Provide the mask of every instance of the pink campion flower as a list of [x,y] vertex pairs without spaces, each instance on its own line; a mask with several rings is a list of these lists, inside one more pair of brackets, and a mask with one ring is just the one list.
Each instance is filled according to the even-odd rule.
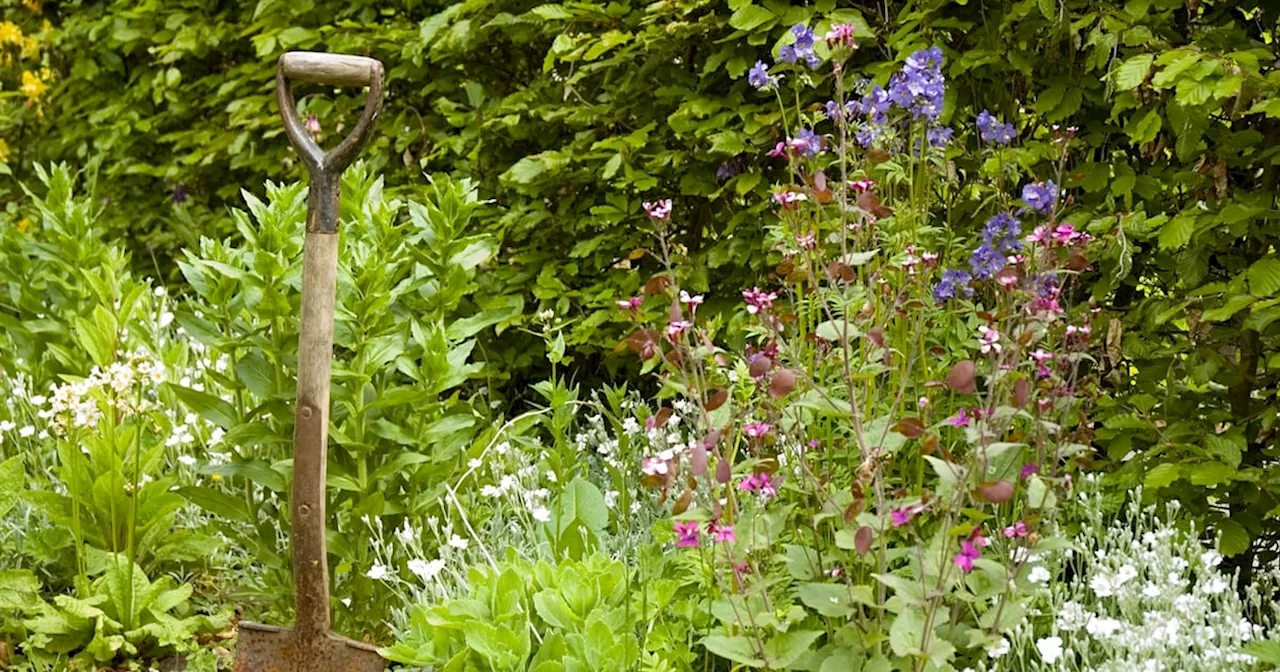
[[954,427],[959,428],[968,427],[973,417],[968,414],[968,411],[964,408],[960,408],[957,414],[947,419],[947,422]]
[[642,473],[649,476],[664,476],[669,473],[669,465],[667,461],[656,457],[644,457],[642,460]]
[[692,322],[681,320],[670,322],[666,328],[666,335],[669,340],[674,342],[676,340],[687,330],[692,326]]
[[321,134],[321,125],[316,115],[310,112],[304,122],[305,129],[313,136],[317,136]]
[[915,516],[927,507],[921,503],[917,503],[892,511],[890,515],[892,527],[900,527],[909,523]]
[[769,151],[767,156],[776,158],[786,156],[787,152],[787,146],[785,142],[778,142],[773,150]]
[[852,190],[859,194],[867,191],[874,187],[877,183],[873,180],[864,178],[857,180],[849,181],[848,184]]
[[776,489],[769,474],[763,472],[746,478],[739,482],[739,489],[749,492],[758,492],[765,500],[770,499],[776,496]]
[[654,220],[665,220],[669,219],[672,208],[672,199],[665,199],[654,202],[643,202],[642,205],[648,216]]
[[1037,407],[1041,414],[1046,413],[1052,409],[1053,403],[1053,399],[1038,399],[1037,402]]
[[772,305],[772,303],[778,296],[776,292],[762,292],[758,287],[750,290],[744,290],[742,294],[743,298],[747,305],[747,310],[749,314],[757,314],[763,312],[768,312]]
[[690,295],[686,290],[681,290],[679,295],[681,303],[691,306],[695,311],[697,306],[704,302],[704,295]]
[[634,296],[624,300],[618,300],[614,303],[621,309],[626,310],[637,311],[642,305],[644,300],[644,296]]
[[1008,538],[1023,538],[1028,536],[1029,531],[1025,522],[1023,521],[1019,521],[1003,529],[1003,535]]
[[715,542],[731,542],[736,541],[736,536],[732,525],[722,525],[714,521],[708,525],[707,534],[712,536]]
[[1068,337],[1078,334],[1084,337],[1088,337],[1091,332],[1091,327],[1087,324],[1079,326],[1071,325],[1067,326],[1065,333]]
[[772,428],[771,424],[763,422],[753,422],[743,426],[743,433],[750,438],[758,438],[768,433]]
[[921,259],[914,254],[914,246],[909,246],[907,249],[907,255],[903,261],[903,267],[909,275],[915,275],[915,266],[921,262]]
[[1029,354],[1037,364],[1036,375],[1041,378],[1047,378],[1052,375],[1052,371],[1048,366],[1055,358],[1054,354],[1038,349]]
[[843,45],[856,49],[855,29],[853,25],[849,24],[834,24],[826,35],[825,40],[830,48],[839,45]]
[[980,340],[980,351],[985,354],[993,351],[998,353],[1002,350],[1002,346],[999,341],[1000,337],[1000,332],[985,325],[979,325],[978,330],[981,335]]
[[697,522],[692,521],[674,523],[673,529],[679,537],[676,543],[677,547],[699,547],[699,526]]
[[745,561],[742,561],[733,563],[732,568],[735,577],[739,583],[743,582],[746,576],[751,573],[750,565]]
[[921,253],[921,259],[926,266],[933,266],[937,264],[940,254],[934,252],[925,251]]
[[781,205],[787,210],[793,209],[799,203],[808,200],[806,195],[802,193],[791,191],[774,192],[773,197],[776,202]]
[[1028,244],[1043,243],[1050,241],[1050,232],[1048,228],[1044,226],[1038,226],[1024,239]]
[[1030,461],[1023,466],[1020,472],[1020,478],[1025,480],[1032,475],[1040,473],[1040,469],[1038,465]]
[[828,570],[827,574],[832,578],[839,578],[843,573],[843,569],[836,567]]
[[1052,239],[1059,244],[1066,245],[1077,242],[1083,235],[1076,231],[1074,225],[1070,223],[1061,223],[1052,232]]
[[798,246],[802,249],[813,249],[816,245],[816,235],[814,231],[810,230],[803,234],[796,234],[795,239]]
[[922,395],[917,401],[918,408],[922,410],[927,408],[930,402],[928,398]]
[[973,541],[967,540],[962,542],[962,548],[961,552],[954,556],[953,561],[965,574],[973,571],[974,561],[982,555],[980,549],[975,545]]

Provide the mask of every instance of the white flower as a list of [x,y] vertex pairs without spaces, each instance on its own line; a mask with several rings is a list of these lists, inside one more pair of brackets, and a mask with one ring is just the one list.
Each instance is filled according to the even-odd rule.
[[156,297],[161,297],[165,296],[166,292],[165,287],[161,286],[156,286],[153,291],[153,295]]
[[177,458],[180,463],[189,467],[193,467],[197,464],[198,460],[194,456],[187,454],[183,454]]
[[382,580],[388,575],[387,568],[381,564],[375,562],[375,563],[366,574],[370,579],[377,580]]
[[1200,585],[1200,590],[1209,595],[1217,595],[1223,593],[1228,587],[1228,583],[1219,576],[1215,576],[1208,581]]
[[445,562],[439,558],[429,561],[425,561],[421,559],[416,559],[408,561],[408,567],[410,571],[424,581],[429,581],[435,578],[445,567]]
[[7,432],[11,431],[16,428],[16,424],[8,420],[0,421],[0,432]]
[[1085,628],[1088,633],[1098,639],[1104,639],[1113,636],[1116,632],[1120,630],[1122,624],[1118,621],[1109,617],[1100,617],[1095,616],[1090,619]]
[[637,420],[633,417],[628,417],[624,419],[623,426],[623,432],[628,435],[635,435],[641,432],[640,426]]
[[986,648],[989,658],[999,658],[1010,652],[1010,646],[1009,641],[1003,637],[995,644]]
[[557,478],[556,473],[552,470],[547,470],[545,474],[546,480],[552,483],[557,483]]
[[47,400],[46,396],[39,395],[35,395],[30,398],[31,404],[35,406],[41,406],[45,404]]
[[165,310],[160,313],[158,320],[158,327],[163,328],[168,327],[173,321],[175,317],[173,312]]
[[483,465],[482,461],[478,458],[473,458],[468,461],[468,467],[473,470],[478,469]]
[[1221,554],[1214,550],[1208,550],[1200,556],[1203,564],[1209,567],[1217,567],[1223,559]]
[[468,541],[458,535],[453,534],[447,542],[450,547],[461,550],[465,550],[468,546]]
[[1034,584],[1043,584],[1048,582],[1051,577],[1050,573],[1044,566],[1036,565],[1030,572],[1028,576],[1028,581]]
[[1041,657],[1045,663],[1052,664],[1060,659],[1063,653],[1063,640],[1059,637],[1054,636],[1037,640],[1036,645]]
[[1090,578],[1089,583],[1090,587],[1098,598],[1102,598],[1109,597],[1115,594],[1116,587],[1111,576],[1104,574],[1096,574]]
[[1083,627],[1092,618],[1092,614],[1086,611],[1079,603],[1072,601],[1068,601],[1061,606],[1057,621],[1057,625],[1060,630],[1067,631],[1076,631]]
[[548,522],[551,516],[549,510],[543,506],[537,506],[532,508],[530,513],[534,519],[540,522]]
[[19,435],[24,438],[27,438],[32,436],[36,433],[36,429],[32,425],[28,425],[23,427],[19,431]]
[[619,496],[619,491],[609,490],[604,493],[604,501],[607,508],[612,509],[615,505]]
[[[410,543],[416,536],[415,531],[411,528],[407,519],[404,522],[402,527],[396,531],[397,538],[404,543]],[[412,569],[412,563],[409,568]]]
[[501,495],[501,490],[492,485],[486,485],[481,488],[481,495],[486,498],[494,498]]
[[221,442],[225,435],[225,431],[220,427],[216,427],[211,433],[208,443],[211,446],[217,445]]
[[503,441],[496,445],[495,448],[496,452],[501,455],[505,455],[510,451],[511,446],[509,442]]

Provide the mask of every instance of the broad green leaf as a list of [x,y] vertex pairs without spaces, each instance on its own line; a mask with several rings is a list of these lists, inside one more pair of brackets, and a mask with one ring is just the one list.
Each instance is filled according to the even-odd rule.
[[755,648],[756,644],[755,639],[742,635],[733,636],[715,635],[709,635],[703,639],[703,646],[713,654],[730,661],[751,667],[765,667],[765,661],[761,658]]
[[1257,300],[1254,296],[1241,294],[1230,297],[1219,306],[1206,310],[1202,313],[1201,318],[1204,322],[1220,322],[1228,320],[1241,310]]
[[1118,90],[1124,91],[1136,88],[1144,82],[1155,56],[1151,54],[1142,54],[1129,58],[1117,67],[1113,74],[1113,80]]
[[4,518],[17,502],[21,492],[25,489],[24,484],[25,480],[24,457],[22,453],[18,454],[0,463],[0,519]]
[[918,608],[913,607],[905,609],[897,615],[890,628],[889,637],[890,645],[895,655],[900,656],[908,656],[920,650],[925,628],[925,619],[922,611]]
[[1251,537],[1247,530],[1239,523],[1230,519],[1223,519],[1216,524],[1216,531],[1219,535],[1218,549],[1223,555],[1232,556],[1238,555],[1246,551],[1250,547]]
[[1219,462],[1208,462],[1188,466],[1189,480],[1193,485],[1202,486],[1215,485],[1231,481],[1237,470],[1226,464]]
[[1268,257],[1254,262],[1248,269],[1247,276],[1251,294],[1258,297],[1268,297],[1280,292],[1280,259],[1273,257]]
[[850,598],[849,587],[844,584],[820,583],[804,583],[797,586],[797,595],[804,604],[821,615],[842,618],[847,616],[852,606],[852,602]]
[[1254,657],[1260,662],[1275,666],[1280,666],[1280,641],[1276,640],[1266,640],[1264,641],[1256,641],[1248,643],[1243,650],[1245,653]]
[[221,491],[201,486],[185,486],[179,488],[176,492],[192,503],[217,516],[250,524],[254,522],[247,509],[244,500],[230,495]]
[[738,8],[729,18],[729,25],[736,30],[747,32],[763,27],[771,27],[777,20],[777,16],[772,12],[756,5],[747,4]]
[[1189,242],[1196,228],[1196,217],[1186,214],[1179,214],[1166,222],[1160,229],[1158,240],[1160,249],[1167,250],[1180,248]]
[[1176,481],[1181,475],[1181,469],[1179,465],[1171,463],[1163,463],[1156,466],[1149,471],[1144,479],[1144,487],[1149,490],[1154,491],[1167,486]]
[[183,403],[200,416],[228,431],[239,423],[236,412],[231,404],[214,395],[178,385],[170,384],[169,387]]
[[812,643],[826,632],[818,630],[790,630],[773,635],[765,642],[764,649],[767,666],[773,669],[787,669],[810,650]]

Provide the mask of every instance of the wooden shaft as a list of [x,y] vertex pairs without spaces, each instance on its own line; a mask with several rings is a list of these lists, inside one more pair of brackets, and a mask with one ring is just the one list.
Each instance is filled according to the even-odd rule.
[[295,51],[281,55],[279,62],[279,71],[287,78],[291,80],[337,86],[363,86],[370,85],[374,78],[382,73],[382,64],[378,60],[366,57],[316,52]]
[[291,500],[292,518],[293,567],[296,605],[296,630],[303,636],[322,636],[330,630],[330,615],[327,567],[325,486],[327,457],[327,433],[330,405],[330,386],[339,234],[309,231],[305,234],[298,362],[297,403],[294,442],[294,469]]

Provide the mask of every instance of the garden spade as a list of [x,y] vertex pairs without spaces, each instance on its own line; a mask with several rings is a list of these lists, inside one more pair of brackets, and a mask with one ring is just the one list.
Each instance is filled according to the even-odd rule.
[[[277,102],[291,143],[311,176],[303,258],[297,392],[294,439],[294,471],[291,496],[292,560],[296,615],[292,629],[241,621],[235,670],[239,672],[369,672],[384,670],[386,665],[373,646],[331,633],[326,548],[326,504],[325,481],[338,246],[339,188],[341,174],[360,151],[371,131],[381,103],[384,72],[382,63],[371,58],[308,52],[289,52],[280,57],[276,81]],[[349,136],[327,153],[316,144],[298,117],[290,81],[310,82],[326,85],[369,86],[364,112]]]

